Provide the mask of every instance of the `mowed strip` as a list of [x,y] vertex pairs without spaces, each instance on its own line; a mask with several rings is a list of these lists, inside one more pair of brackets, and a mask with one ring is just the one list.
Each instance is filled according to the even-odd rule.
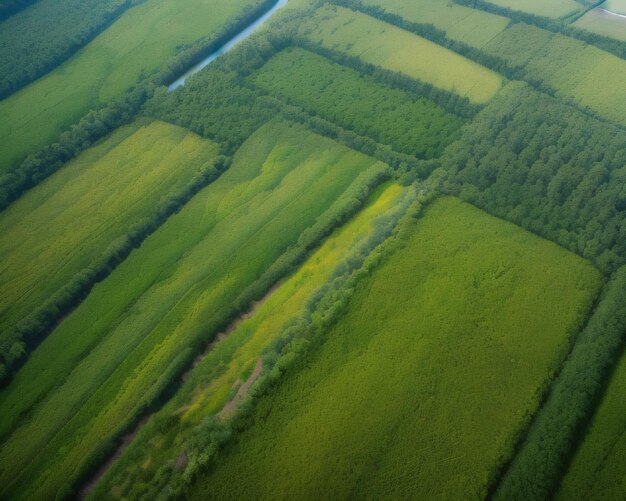
[[16,327],[81,273],[108,257],[111,249],[145,219],[153,216],[157,206],[169,195],[178,194],[202,169],[216,162],[218,145],[181,128],[161,122],[154,122],[147,125],[132,125],[118,130],[103,142],[88,150],[0,214],[0,342],[6,352],[12,342],[21,340]]
[[0,416],[26,416],[0,446],[0,496],[16,499],[53,498],[66,483],[72,484],[99,458],[98,453],[170,383],[172,378],[238,309],[244,307],[253,293],[272,283],[268,268],[289,264],[289,249],[296,248],[306,229],[312,234],[335,224],[342,207],[353,207],[359,194],[387,171],[388,166],[294,125],[271,123],[258,130],[240,149],[227,173],[203,190],[136,250],[47,338],[0,397]]
[[[314,293],[332,279],[338,267],[354,249],[363,244],[378,231],[377,221],[384,216],[399,217],[413,190],[393,184],[373,196],[373,201],[352,220],[338,230],[290,277],[223,336],[189,374],[187,379],[172,401],[151,419],[93,494],[94,499],[111,497],[135,499],[145,493],[146,483],[155,493],[164,488],[168,479],[166,475],[159,474],[167,465],[181,457],[186,457],[191,470],[206,452],[200,436],[210,440],[205,425],[210,416],[222,415],[232,393],[240,382],[248,380],[260,357],[283,336],[285,327],[301,315]],[[184,477],[184,467],[172,473],[172,477]]]
[[301,33],[320,45],[343,52],[351,56],[356,56],[367,62],[389,70],[400,72],[445,90],[451,91],[476,103],[485,103],[500,89],[503,80],[500,75],[445,48],[416,35],[364,14],[335,6],[326,6],[318,10],[315,15],[302,24]]
[[583,440],[578,449],[563,479],[555,499],[562,501],[604,500],[619,499],[626,490],[626,356],[623,355],[610,381]]
[[569,336],[582,324],[603,279],[590,263],[561,248],[457,200],[446,197],[433,203],[399,242],[397,250],[382,262],[377,270],[359,283],[346,314],[332,327],[319,351],[290,374],[276,391],[260,399],[250,427],[217,458],[215,468],[197,481],[191,499],[315,499],[332,498],[447,499],[484,498],[496,472],[513,452],[516,439],[539,405],[540,395],[567,352]]
[[407,21],[430,24],[444,31],[447,38],[465,43],[473,47],[480,48],[508,26],[510,22],[508,18],[453,3],[449,0],[363,0],[364,4],[383,8],[387,12],[401,17]]
[[252,76],[252,81],[265,90],[289,102],[302,106],[310,113],[321,116],[361,135],[369,136],[378,142],[389,145],[394,149],[421,158],[439,157],[445,147],[460,136],[459,130],[464,121],[428,100],[407,92],[380,84],[370,77],[364,76],[350,68],[334,63],[319,55],[297,48],[288,48],[277,54]]
[[219,29],[233,22],[242,12],[260,4],[260,0],[233,0],[226,2],[215,0],[187,0],[183,2],[174,2],[167,0],[147,0],[123,13],[113,24],[58,68],[0,103],[0,142],[2,149],[0,160],[0,173],[5,172],[22,160],[26,155],[55,140],[64,129],[76,122],[91,109],[95,109],[126,91],[138,82],[142,77],[156,72],[183,47],[201,38],[209,37]]

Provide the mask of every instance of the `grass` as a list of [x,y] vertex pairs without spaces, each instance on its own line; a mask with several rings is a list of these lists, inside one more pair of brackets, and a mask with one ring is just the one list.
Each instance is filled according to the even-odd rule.
[[218,149],[216,144],[178,127],[161,122],[123,127],[96,146],[86,151],[64,168],[32,190],[0,215],[0,344],[9,344],[17,338],[16,326],[80,273],[104,257],[112,244],[129,233],[142,219],[152,215],[156,207],[168,194],[179,193],[206,164],[215,162]]
[[563,480],[556,496],[556,500],[602,500],[619,499],[626,490],[626,431],[624,418],[626,411],[626,356],[622,356],[588,430]]
[[458,137],[463,120],[447,112],[432,102],[400,90],[389,88],[353,70],[331,62],[323,57],[301,49],[286,49],[276,55],[257,72],[253,76],[253,81],[263,89],[304,108],[310,113],[321,116],[361,135],[366,135],[381,143],[390,145],[393,149],[422,158],[439,157],[446,146]]
[[583,106],[589,108],[601,116],[622,125],[626,125],[626,102],[623,98],[623,82],[626,78],[626,61],[596,47],[567,36],[551,33],[533,26],[517,23],[505,30],[484,47],[485,51],[504,58],[514,65],[525,67],[528,77],[533,80],[540,80],[556,90],[558,96],[574,101]]
[[301,29],[302,34],[320,45],[360,58],[365,62],[377,65],[388,70],[396,71],[467,98],[474,103],[483,103],[492,98],[502,85],[502,77],[490,70],[428,40],[366,15],[336,6],[328,6],[319,9],[316,14],[304,22]]
[[609,9],[603,5],[600,8],[593,9],[577,20],[574,24],[576,27],[587,30],[600,35],[609,37],[626,42],[626,19],[612,14],[602,9]]
[[522,11],[534,15],[552,18],[561,18],[582,10],[584,6],[580,3],[573,0],[525,0],[521,2],[518,0],[489,0],[489,3],[514,10]]
[[388,12],[399,16],[408,21],[431,24],[444,31],[449,39],[456,40],[477,48],[482,47],[508,26],[510,20],[505,17],[470,8],[445,0],[365,0],[364,4],[382,7]]
[[11,416],[23,418],[0,447],[0,496],[16,499],[51,498],[77,480],[99,457],[99,452],[155,398],[196,352],[227,320],[250,300],[250,291],[300,238],[308,227],[333,224],[338,208],[354,204],[353,198],[387,166],[292,124],[271,123],[259,130],[241,147],[228,171],[202,191],[127,258],[106,280],[96,286],[84,302],[43,342],[0,398],[0,415],[5,423]]
[[543,390],[566,354],[569,338],[586,316],[602,280],[600,274],[589,263],[559,247],[450,197],[434,202],[381,266],[358,285],[347,312],[327,334],[325,343],[295,371],[288,374],[278,389],[259,400],[250,427],[218,457],[215,469],[199,479],[190,496],[195,499],[305,499],[336,498],[449,499],[484,498],[494,473],[512,453],[516,438],[536,410]]
[[154,73],[183,47],[211,34],[234,20],[241,12],[258,4],[258,0],[235,0],[227,2],[212,0],[190,0],[183,2],[173,2],[165,0],[146,0],[145,2],[128,10],[109,27],[69,60],[53,71],[0,103],[0,143],[4,145],[0,165],[0,174],[14,166],[28,154],[51,142],[66,128],[80,119],[86,112],[120,95],[141,80],[142,76]]
[[146,489],[161,491],[163,476],[158,472],[184,453],[192,465],[205,450],[194,446],[194,441],[201,433],[207,417],[220,413],[239,381],[245,381],[261,355],[271,347],[282,334],[284,328],[302,312],[313,294],[332,278],[334,272],[351,250],[376,231],[376,220],[393,209],[407,196],[408,189],[392,183],[374,196],[373,201],[351,221],[332,235],[297,271],[274,291],[248,315],[235,325],[227,337],[214,346],[202,361],[189,373],[188,378],[173,400],[148,423],[94,493],[93,498],[116,497],[136,498],[146,496]]

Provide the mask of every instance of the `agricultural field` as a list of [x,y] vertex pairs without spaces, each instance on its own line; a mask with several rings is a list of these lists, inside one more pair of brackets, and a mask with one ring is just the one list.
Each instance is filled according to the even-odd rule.
[[202,38],[209,38],[211,34],[231,23],[244,11],[259,4],[259,0],[239,0],[224,2],[213,0],[193,0],[176,3],[164,0],[146,0],[123,14],[108,28],[66,62],[50,73],[0,103],[0,144],[4,145],[0,161],[0,173],[4,173],[19,162],[28,154],[56,139],[58,135],[90,110],[98,108],[126,91],[145,77],[155,73],[182,48]]
[[70,284],[90,280],[84,275],[123,249],[126,238],[147,218],[151,218],[159,204],[169,197],[178,195],[194,178],[213,164],[217,156],[217,145],[181,128],[160,122],[133,125],[121,128],[100,144],[86,151],[64,168],[32,190],[0,215],[0,255],[2,259],[0,270],[0,340],[3,355],[17,349],[25,330],[24,324],[52,298]]
[[3,98],[50,70],[69,57],[133,4],[133,0],[115,0],[104,4],[99,0],[72,0],[61,2],[54,0],[40,0],[36,4],[5,21],[0,30],[0,98]]
[[626,368],[626,357],[622,356],[609,384],[582,443],[574,457],[568,471],[565,475],[556,499],[560,501],[569,500],[602,500],[619,499],[626,490]]
[[367,62],[389,70],[396,71],[467,98],[474,103],[484,103],[490,100],[500,88],[502,84],[502,77],[494,72],[451,51],[428,40],[369,16],[340,7],[321,7],[316,14],[302,23],[301,33],[311,40],[325,47],[339,51],[351,56],[356,56]]
[[624,501],[626,457],[626,94],[625,31],[615,20],[626,15],[626,0],[119,0],[0,0],[0,500],[359,499],[593,500]]
[[371,137],[380,143],[389,145],[396,150],[413,155],[418,158],[431,158],[440,156],[446,146],[459,137],[459,130],[463,123],[461,119],[447,112],[432,102],[404,91],[387,87],[350,69],[334,63],[320,56],[298,48],[284,50],[276,55],[253,76],[254,83],[269,92],[292,103],[302,106],[310,113],[321,116],[359,134]]
[[484,496],[496,469],[511,455],[515,439],[539,404],[540,395],[567,350],[568,340],[584,318],[602,280],[591,264],[547,242],[450,197],[435,201],[398,243],[398,247],[374,273],[360,281],[346,313],[327,333],[325,342],[300,368],[287,375],[279,387],[258,402],[251,427],[219,456],[215,468],[195,483],[192,499],[235,499],[249,496],[258,499],[317,499],[330,492],[338,499],[370,497],[423,498],[436,495],[448,499]]
[[510,22],[508,18],[461,5],[445,0],[364,0],[364,5],[381,7],[389,13],[399,16],[407,21],[431,24],[437,28],[443,30],[448,38],[465,43],[473,47],[481,48],[507,27]]
[[385,165],[299,127],[278,122],[266,125],[248,140],[234,158],[232,165],[220,178],[196,195],[180,212],[169,219],[101,283],[96,286],[84,302],[40,346],[0,396],[1,436],[5,437],[0,447],[0,496],[15,499],[49,498],[66,493],[99,460],[115,438],[153,401],[192,358],[200,346],[204,345],[236,314],[290,268],[299,255],[359,204],[359,198],[388,171]]
[[487,0],[492,4],[514,10],[519,10],[534,15],[552,18],[561,18],[575,13],[583,9],[583,4],[574,0],[525,0],[521,2],[518,0]]
[[611,12],[603,4],[599,7],[593,9],[577,20],[573,25],[576,27],[587,30],[600,35],[610,37],[617,40],[626,41],[626,14],[615,15],[617,11]]
[[[594,46],[564,35],[551,33],[539,28],[521,23],[516,23],[505,30],[484,47],[485,52],[505,59],[514,66],[524,67],[528,78],[535,81],[542,81],[556,91],[560,97],[577,103],[614,122],[622,125],[626,124],[626,102],[622,83],[626,77],[626,61]],[[602,82],[601,88],[597,83]]]
[[259,377],[258,368],[264,354],[274,346],[284,334],[285,328],[302,314],[313,295],[336,275],[338,269],[354,248],[362,246],[379,231],[381,217],[398,218],[410,199],[412,190],[391,183],[372,196],[372,201],[352,220],[329,237],[292,276],[270,293],[249,312],[228,329],[188,374],[184,384],[172,401],[150,420],[92,494],[93,500],[111,496],[115,498],[136,498],[154,495],[175,482],[162,471],[168,471],[168,465],[182,457],[181,467],[173,470],[170,476],[185,478],[199,462],[209,446],[198,437],[209,434],[206,425],[209,415],[225,420],[234,401],[233,391],[246,386],[241,383]]

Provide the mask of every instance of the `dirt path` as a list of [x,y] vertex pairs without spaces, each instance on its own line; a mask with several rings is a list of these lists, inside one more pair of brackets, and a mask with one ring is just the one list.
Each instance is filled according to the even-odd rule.
[[258,378],[262,371],[263,367],[263,363],[261,357],[257,361],[254,369],[247,381],[240,386],[235,396],[228,402],[224,406],[218,414],[218,417],[223,420],[231,416],[248,394],[250,388]]
[[[81,485],[77,495],[78,499],[85,499],[93,490],[100,480],[131,443],[137,434],[153,414],[149,413],[141,418],[132,432],[124,435],[120,444],[113,454]],[[183,381],[187,379],[194,368],[214,349],[217,344],[225,339],[238,328],[241,323],[253,316],[256,312],[273,294],[283,282],[279,280],[260,300],[253,302],[248,310],[231,323],[227,329],[217,335],[204,351],[195,358],[191,366],[182,376]],[[262,369],[262,360],[259,359],[250,377],[239,389],[235,397],[219,412],[219,417],[223,419],[231,415],[241,401],[246,396],[251,386],[259,376]]]

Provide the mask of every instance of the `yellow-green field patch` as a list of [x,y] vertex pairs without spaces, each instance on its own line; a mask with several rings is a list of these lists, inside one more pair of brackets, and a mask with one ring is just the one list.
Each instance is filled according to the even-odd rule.
[[15,327],[81,272],[105,257],[109,248],[126,235],[144,218],[152,216],[157,205],[170,194],[179,193],[206,164],[216,161],[218,145],[181,128],[160,122],[142,126],[130,126],[120,129],[100,144],[88,150],[24,196],[0,215],[0,343],[9,343],[20,338]]
[[400,72],[443,89],[454,92],[476,103],[483,103],[492,98],[502,85],[502,77],[494,72],[475,63],[445,48],[416,35],[369,16],[340,7],[330,6],[319,9],[314,16],[303,23],[301,32],[313,41],[329,48],[360,58],[366,62],[377,65],[389,70]]
[[125,12],[120,18],[63,65],[0,103],[0,143],[3,147],[0,163],[0,172],[4,172],[30,153],[54,140],[66,128],[77,121],[86,113],[124,92],[139,81],[141,76],[154,73],[183,46],[210,35],[221,27],[233,21],[241,12],[258,4],[260,0],[233,0],[226,2],[214,0],[187,0],[183,2],[174,2],[167,0],[147,0]]
[[505,29],[510,22],[508,18],[479,10],[456,4],[448,0],[365,0],[364,4],[377,6],[392,14],[398,15],[407,21],[431,24],[445,32],[448,38],[466,43],[477,48],[481,48],[500,32]]
[[275,391],[259,400],[251,425],[216,459],[216,466],[197,481],[191,499],[347,499],[470,499],[486,498],[488,486],[505,460],[512,455],[517,437],[540,404],[541,395],[566,354],[569,338],[586,317],[603,278],[590,263],[563,249],[455,199],[445,197],[433,203],[398,243],[397,250],[382,262],[379,268],[359,283],[346,313],[329,331],[322,346],[287,377]]

